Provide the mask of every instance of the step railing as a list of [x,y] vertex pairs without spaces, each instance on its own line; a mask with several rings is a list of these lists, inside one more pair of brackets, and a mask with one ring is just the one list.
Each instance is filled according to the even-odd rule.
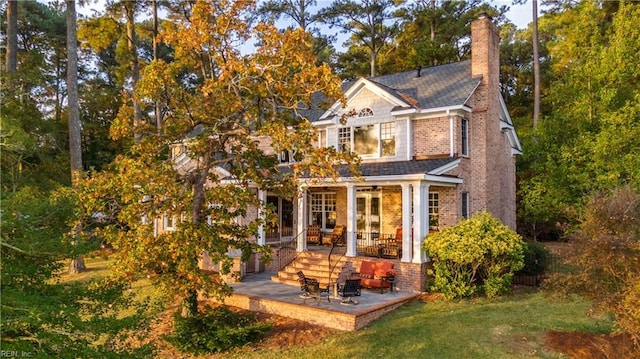
[[302,235],[306,235],[306,229],[302,229],[304,230],[295,236],[291,238],[285,239],[281,239],[279,243],[278,254],[278,271],[282,270],[285,267],[294,261],[301,253],[297,253],[297,242],[298,238]]

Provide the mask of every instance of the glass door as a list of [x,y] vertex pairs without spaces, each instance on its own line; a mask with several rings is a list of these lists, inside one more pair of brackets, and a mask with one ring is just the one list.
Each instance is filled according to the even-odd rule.
[[362,234],[362,238],[366,240],[370,244],[378,238],[380,231],[381,217],[380,219],[381,207],[380,192],[359,192],[356,197],[357,232]]

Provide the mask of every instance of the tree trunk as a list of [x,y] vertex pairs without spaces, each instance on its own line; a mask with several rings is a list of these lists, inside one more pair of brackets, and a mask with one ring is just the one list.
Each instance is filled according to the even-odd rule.
[[[153,0],[153,7],[152,11],[153,15],[153,42],[152,40],[153,48],[153,59],[157,61],[159,56],[158,55],[158,40],[157,42],[158,31],[157,0]],[[158,136],[162,135],[161,134],[162,117],[161,112],[160,103],[159,99],[156,99],[154,105],[156,125]]]
[[[140,76],[139,69],[137,46],[137,38],[135,30],[135,19],[136,1],[124,1],[124,7],[126,15],[126,24],[128,43],[128,47],[130,51],[131,61],[131,67],[132,75],[131,73],[132,85],[132,102],[134,113],[134,126],[139,126],[142,117],[138,102],[135,96],[135,93]],[[142,135],[136,131],[135,138],[138,142]]]
[[67,0],[67,11],[66,15],[67,29],[67,79],[68,101],[68,119],[71,180],[74,187],[78,185],[81,179],[82,167],[81,130],[78,103],[78,81],[77,66],[78,62],[77,51],[76,17],[75,0]]
[[17,53],[18,49],[17,42],[17,0],[9,0],[7,6],[7,26],[6,30],[7,35],[6,42],[6,70],[8,73],[12,73],[16,72],[17,68]]
[[533,128],[537,127],[539,118],[540,106],[540,66],[539,61],[538,38],[538,19],[537,0],[532,0],[533,16],[532,27],[533,37],[532,35],[533,53],[533,59],[534,81],[534,98],[533,121]]
[[79,256],[72,260],[70,264],[68,273],[71,274],[77,274],[86,271],[86,267],[82,256]]

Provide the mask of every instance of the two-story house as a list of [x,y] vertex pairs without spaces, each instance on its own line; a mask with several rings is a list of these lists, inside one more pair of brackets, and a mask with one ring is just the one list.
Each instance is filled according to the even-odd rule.
[[[317,144],[357,153],[361,158],[361,177],[354,177],[347,166],[339,169],[341,176],[337,181],[328,179],[319,183],[300,183],[300,194],[293,202],[256,189],[256,193],[262,200],[276,206],[280,218],[279,227],[271,229],[262,228],[257,242],[264,245],[273,234],[295,238],[297,252],[309,250],[305,233],[309,226],[320,226],[323,231],[329,231],[337,225],[346,225],[346,257],[369,255],[366,250],[383,238],[397,237],[399,232],[397,258],[405,278],[414,278],[404,286],[417,291],[423,290],[426,279],[425,271],[428,261],[421,247],[425,237],[431,231],[452,225],[476,212],[485,209],[514,229],[516,225],[516,202],[515,157],[523,151],[499,90],[499,31],[488,16],[481,16],[471,24],[472,60],[370,78],[360,78],[343,86],[347,103],[346,108],[339,102],[319,116],[309,119],[317,129]],[[284,168],[292,159],[286,152],[279,156]],[[341,124],[340,118],[343,113],[356,113]]]

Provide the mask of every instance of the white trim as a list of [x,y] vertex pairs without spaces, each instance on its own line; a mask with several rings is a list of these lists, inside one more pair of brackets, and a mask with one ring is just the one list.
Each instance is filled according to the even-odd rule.
[[468,103],[471,97],[475,92],[477,88],[481,85],[482,81],[480,80],[472,90],[467,97],[463,103]]
[[[344,96],[347,100],[347,103],[358,95],[362,90],[367,89],[388,102],[395,106],[410,107],[410,104],[394,96],[373,82],[364,78],[360,77],[351,87],[344,92]],[[341,101],[336,101],[332,106],[319,117],[320,122],[332,116],[336,116],[344,107]]]
[[413,114],[428,114],[439,113],[446,114],[447,111],[458,111],[460,110],[468,113],[472,113],[472,108],[466,105],[456,105],[454,106],[450,106],[434,108],[422,109],[403,109],[391,112],[391,114],[395,116]]
[[450,157],[454,157],[455,152],[454,137],[454,117],[450,114],[450,110],[446,110],[446,114],[449,119],[449,123],[450,147]]
[[429,172],[428,171],[428,175],[440,175],[451,170],[455,168],[460,164],[461,160],[462,159],[458,158],[457,159],[444,165],[433,170]]

